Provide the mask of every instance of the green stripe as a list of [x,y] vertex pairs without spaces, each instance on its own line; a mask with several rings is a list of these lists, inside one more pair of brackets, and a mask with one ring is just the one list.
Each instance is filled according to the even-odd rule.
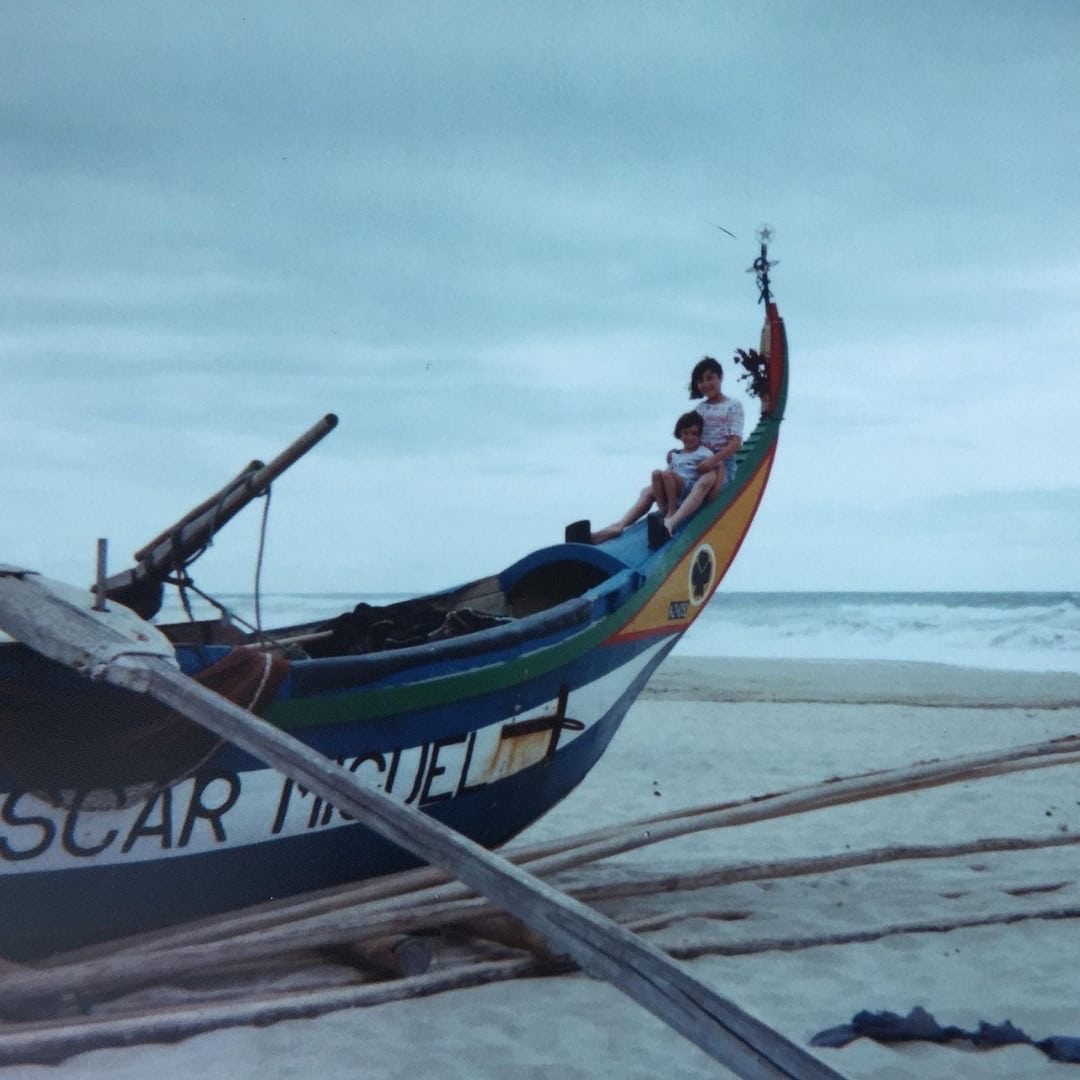
[[[438,676],[417,683],[372,689],[358,688],[322,697],[291,700],[276,703],[267,711],[267,719],[285,731],[350,721],[389,718],[416,710],[444,705],[495,692],[538,677],[569,664],[596,647],[627,623],[648,603],[681,558],[730,506],[745,484],[709,504],[711,513],[694,515],[693,525],[667,545],[645,582],[619,608],[580,633],[551,646],[459,674]],[[777,439],[779,421],[772,417],[760,420],[746,443],[748,451],[739,468],[751,479]]]
[[268,710],[267,718],[278,727],[291,730],[358,719],[357,704],[363,704],[363,720],[385,718],[419,709],[443,705],[502,690],[567,665],[597,646],[611,634],[624,607],[577,634],[556,644],[513,659],[496,662],[458,674],[438,676],[418,682],[373,689],[358,688],[330,696],[280,702]]

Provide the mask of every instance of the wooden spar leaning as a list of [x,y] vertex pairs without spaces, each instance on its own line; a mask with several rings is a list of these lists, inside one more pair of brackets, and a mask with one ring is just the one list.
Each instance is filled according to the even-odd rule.
[[255,498],[263,494],[272,482],[316,444],[338,424],[335,414],[327,414],[304,434],[268,463],[253,461],[229,484],[197,506],[135,553],[136,566],[108,578],[105,583],[105,594],[131,608],[144,618],[150,618],[159,610],[161,601],[161,578],[183,566],[191,556],[200,551],[225,524]]
[[133,557],[137,564],[149,558],[158,546],[170,541],[190,524],[222,504],[227,497],[240,488],[251,489],[256,472],[266,467],[265,463],[256,459],[251,462],[232,480],[215,493],[193,508],[179,520],[163,531],[134,553]]
[[167,641],[156,629],[120,607],[96,612],[93,595],[21,569],[0,566],[0,627],[27,646],[94,679],[153,698],[254,755],[388,839],[447,872],[510,912],[545,938],[554,951],[568,954],[584,971],[608,981],[742,1077],[810,1080],[840,1076],[817,1058],[697,981],[678,963],[636,935],[412,807],[396,803],[382,791],[364,786],[351,772],[278,729],[179,673]]

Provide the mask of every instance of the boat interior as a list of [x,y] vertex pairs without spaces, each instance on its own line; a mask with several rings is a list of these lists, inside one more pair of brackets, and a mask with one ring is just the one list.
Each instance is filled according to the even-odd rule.
[[[225,619],[184,622],[158,626],[176,646],[245,646],[273,650],[294,660],[368,656],[423,647],[428,658],[440,643],[481,634],[475,648],[494,647],[508,635],[491,632],[514,623],[514,637],[541,635],[557,625],[585,620],[594,600],[602,600],[609,611],[645,580],[641,569],[650,557],[644,519],[613,540],[596,545],[586,542],[564,542],[532,552],[501,572],[444,591],[379,606],[363,602],[334,617],[262,632],[247,631]],[[759,422],[735,458],[740,465],[753,454],[764,435]],[[460,646],[444,649],[448,654],[461,652]]]
[[570,621],[583,621],[595,595],[621,594],[641,578],[631,573],[628,564],[600,546],[565,542],[531,553],[501,572],[445,591],[383,605],[361,603],[335,617],[266,632],[246,632],[224,619],[165,624],[159,627],[175,645],[260,646],[282,651],[292,659],[356,656],[427,646],[513,624],[518,631],[544,632],[552,617],[561,625],[567,618],[566,602],[580,600],[581,616]]

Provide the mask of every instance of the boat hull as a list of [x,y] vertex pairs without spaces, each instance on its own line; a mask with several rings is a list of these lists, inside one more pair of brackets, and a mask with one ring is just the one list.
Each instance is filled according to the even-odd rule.
[[[408,868],[416,859],[248,756],[226,747],[191,777],[153,792],[116,790],[68,793],[59,807],[42,795],[12,789],[0,800],[0,893],[7,914],[0,930],[0,952],[15,959],[26,958],[285,896]],[[313,726],[295,733],[395,799],[421,809],[482,844],[494,848],[527,827],[580,783],[603,753],[637,694],[676,640],[670,636],[591,650],[565,665],[507,689],[409,714],[406,724],[355,723]]]
[[[484,845],[495,848],[535,821],[579,784],[603,753],[647,679],[706,607],[745,538],[771,473],[787,389],[786,338],[775,304],[769,304],[762,341],[771,366],[771,403],[740,452],[737,478],[657,551],[651,550],[643,521],[601,547],[566,542],[533,553],[496,576],[454,591],[472,604],[501,596],[511,614],[457,638],[386,650],[347,649],[294,660],[265,713],[265,719],[346,768],[391,798],[417,808]],[[141,725],[141,696],[87,682],[14,642],[0,644],[0,953],[16,960],[405,868],[416,859],[237,748],[207,742],[204,733]],[[228,649],[172,637],[182,669],[200,678]],[[130,753],[146,732],[154,732],[154,754]],[[314,624],[302,627],[313,651],[325,637]],[[63,743],[69,753],[62,769],[49,770]],[[129,758],[112,762],[121,746]]]

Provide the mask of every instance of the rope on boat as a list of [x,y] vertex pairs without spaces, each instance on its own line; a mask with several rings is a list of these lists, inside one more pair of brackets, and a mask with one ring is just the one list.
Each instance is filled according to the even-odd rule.
[[[196,618],[187,592],[193,592],[217,610],[223,619],[239,624],[258,638],[260,644],[274,646],[279,644],[263,632],[261,612],[261,575],[264,561],[272,485],[268,485],[253,497],[265,499],[260,525],[253,584],[253,599],[255,614],[255,624],[250,623],[209,594],[197,587],[188,569],[212,544],[212,537],[217,528],[217,518],[227,497],[242,486],[249,485],[254,473],[249,471],[230,488],[224,490],[215,507],[211,533],[205,544],[185,560],[176,559],[173,575],[162,578],[164,583],[172,585],[177,589],[182,606],[189,622],[195,623]],[[174,542],[174,551],[178,549]]]
[[261,611],[261,576],[265,547],[265,543],[272,490],[269,485],[264,492],[265,498],[260,528],[253,587],[256,631],[260,638],[263,638]]

